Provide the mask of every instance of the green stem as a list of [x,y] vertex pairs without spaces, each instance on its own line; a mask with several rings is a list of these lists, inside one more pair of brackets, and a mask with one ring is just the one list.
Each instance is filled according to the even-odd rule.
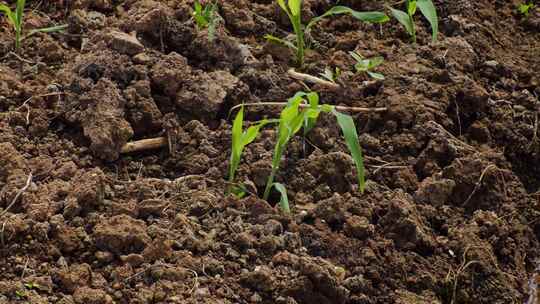
[[270,176],[269,177],[267,181],[267,182],[263,196],[264,201],[265,200],[268,200],[269,195],[272,187],[276,172],[277,171],[273,169]]
[[296,35],[297,45],[297,60],[300,67],[302,67],[304,63],[305,43],[304,38],[304,34],[302,28],[300,17],[301,16],[294,16],[292,22],[293,28]]
[[22,30],[18,29],[14,32],[16,32],[16,39],[15,44],[16,52],[18,53],[20,48],[21,36],[21,31]]

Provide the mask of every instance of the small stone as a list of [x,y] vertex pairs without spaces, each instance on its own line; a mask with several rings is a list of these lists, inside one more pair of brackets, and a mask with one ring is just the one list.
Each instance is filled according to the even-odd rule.
[[110,43],[110,47],[118,52],[123,53],[129,55],[135,55],[144,51],[144,47],[136,37],[132,35],[126,33],[115,31],[111,31],[109,34]]

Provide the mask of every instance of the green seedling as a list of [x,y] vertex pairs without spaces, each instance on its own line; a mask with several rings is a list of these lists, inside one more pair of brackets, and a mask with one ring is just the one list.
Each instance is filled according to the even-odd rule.
[[15,11],[12,11],[10,7],[4,4],[0,4],[0,12],[4,14],[13,27],[15,34],[15,46],[16,50],[19,50],[21,45],[22,40],[34,34],[41,32],[47,33],[50,32],[55,32],[63,30],[68,27],[65,25],[55,26],[31,30],[27,35],[23,37],[23,30],[24,24],[23,20],[24,18],[24,14],[25,0],[17,0],[17,3]]
[[378,66],[384,61],[383,57],[378,56],[371,58],[365,58],[356,52],[350,52],[350,55],[356,60],[355,69],[357,73],[366,73],[372,78],[380,80],[384,80],[384,75],[372,71],[374,69]]
[[519,4],[518,8],[518,12],[525,17],[527,17],[530,15],[530,11],[535,8],[535,4],[531,1],[532,2],[526,2]]
[[325,67],[325,69],[323,73],[319,73],[320,76],[325,79],[333,83],[336,83],[337,80],[341,74],[341,70],[337,67],[333,70],[328,67]]
[[296,36],[295,43],[290,42],[280,38],[275,37],[271,35],[266,35],[265,38],[270,41],[280,43],[294,50],[296,54],[296,60],[299,66],[303,66],[306,47],[305,34],[309,29],[322,19],[333,15],[348,14],[359,20],[372,23],[382,23],[389,20],[388,16],[381,12],[359,12],[344,6],[335,6],[321,16],[311,19],[305,28],[301,20],[301,16],[302,0],[277,0],[277,2],[281,8],[287,15],[292,25],[295,36]]
[[215,36],[215,31],[217,26],[218,20],[217,14],[216,14],[218,7],[216,2],[212,4],[208,4],[204,6],[197,0],[195,0],[194,4],[194,8],[193,17],[196,23],[198,30],[208,29],[208,37],[209,41],[213,40]]
[[435,42],[437,40],[438,32],[438,21],[437,12],[432,0],[406,0],[406,12],[396,9],[389,7],[391,13],[398,22],[403,25],[407,32],[411,37],[413,44],[416,44],[417,37],[416,36],[416,29],[414,21],[414,16],[418,8],[422,14],[429,22],[432,30],[432,42]]
[[277,132],[277,140],[272,159],[272,166],[270,175],[267,180],[263,197],[266,201],[268,199],[271,189],[275,188],[281,195],[280,205],[284,212],[289,212],[289,207],[286,189],[282,184],[275,183],[274,180],[279,169],[281,160],[288,144],[291,139],[302,129],[304,130],[304,136],[315,126],[317,119],[321,113],[331,113],[335,116],[340,127],[344,135],[345,141],[350,152],[357,170],[357,179],[360,193],[363,193],[365,185],[365,177],[363,159],[355,124],[351,116],[341,113],[336,110],[335,106],[326,104],[319,104],[319,97],[317,93],[313,92],[309,93],[299,92],[287,101],[285,107],[282,111],[278,120],[265,120],[258,122],[244,131],[242,129],[244,112],[242,106],[237,114],[233,123],[232,134],[232,146],[229,170],[229,184],[234,184],[235,173],[239,165],[243,149],[256,138],[259,133],[261,128],[270,123],[278,123]]
[[242,189],[233,189],[232,186],[234,182],[235,174],[240,162],[241,156],[245,146],[254,141],[259,133],[261,128],[268,123],[272,122],[268,120],[263,120],[252,126],[251,126],[244,131],[242,130],[244,119],[244,111],[243,106],[238,112],[234,120],[232,130],[232,144],[230,161],[229,172],[229,182],[230,186],[228,192],[238,192],[238,194],[243,193]]

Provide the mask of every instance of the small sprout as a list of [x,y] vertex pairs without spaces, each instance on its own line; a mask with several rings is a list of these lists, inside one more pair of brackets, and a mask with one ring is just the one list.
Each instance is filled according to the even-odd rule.
[[301,10],[302,0],[276,0],[280,7],[288,16],[293,28],[296,37],[296,41],[295,43],[270,35],[265,35],[265,37],[268,41],[283,44],[296,52],[296,60],[299,66],[303,66],[306,46],[305,33],[306,32],[319,21],[326,17],[343,14],[348,14],[359,20],[372,23],[382,23],[389,20],[388,16],[381,12],[359,12],[344,6],[335,6],[321,16],[311,19],[305,27],[301,21]]
[[195,0],[194,4],[194,8],[193,17],[196,23],[198,30],[208,29],[208,40],[212,42],[215,36],[215,32],[219,19],[217,15],[217,8],[218,10],[217,2],[204,6],[197,0]]
[[532,1],[530,2],[525,2],[518,5],[518,11],[522,16],[527,17],[530,15],[530,11],[536,7],[536,6]]
[[406,12],[389,7],[391,13],[398,22],[402,24],[411,38],[413,43],[416,44],[416,30],[413,16],[414,16],[418,8],[431,25],[432,33],[432,42],[435,42],[437,40],[438,32],[438,21],[437,12],[432,0],[406,0]]
[[341,74],[341,70],[337,67],[333,70],[326,66],[324,72],[319,74],[321,77],[331,82],[336,83],[336,81],[339,77]]
[[10,7],[4,4],[0,4],[0,12],[4,14],[13,27],[15,34],[15,47],[17,51],[20,49],[22,40],[28,37],[40,32],[47,33],[61,31],[67,28],[67,25],[55,26],[31,30],[27,35],[23,37],[23,33],[24,23],[23,24],[24,14],[25,0],[17,0],[17,3],[15,11],[16,12],[12,11]]
[[[245,131],[242,130],[243,123],[244,119],[244,111],[242,107],[238,112],[233,123],[232,134],[232,144],[230,161],[229,172],[229,184],[233,186],[236,171],[239,165],[242,153],[245,146],[254,141],[259,133],[260,129],[266,124],[271,121],[266,120],[260,121],[255,125],[250,127]],[[229,186],[229,192],[233,192],[234,194],[242,196],[246,194],[241,194],[244,190],[238,188],[232,189]]]
[[16,292],[15,290],[15,297],[20,300],[25,299],[27,296],[25,292],[26,291],[21,290],[17,290]]
[[280,206],[283,211],[284,212],[288,214],[290,213],[290,210],[288,198],[287,191],[284,185],[280,183],[274,183],[273,186],[278,192],[280,192],[281,197],[280,198]]
[[29,289],[38,289],[39,287],[40,286],[36,283],[32,282],[28,283],[25,283],[24,286]]
[[[229,167],[229,184],[234,186],[234,181],[235,173],[239,165],[243,149],[257,137],[261,128],[267,124],[277,122],[277,141],[274,149],[271,172],[268,178],[262,199],[268,200],[272,188],[275,188],[281,195],[280,205],[284,212],[289,213],[290,211],[286,189],[284,185],[274,182],[283,155],[290,140],[303,128],[304,137],[314,126],[320,113],[330,113],[335,116],[344,136],[346,144],[350,152],[357,170],[357,176],[359,191],[363,193],[365,185],[365,177],[363,159],[355,124],[351,116],[341,113],[336,110],[335,106],[326,104],[319,104],[319,95],[315,92],[306,93],[299,92],[289,99],[285,107],[281,112],[279,120],[263,120],[250,127],[245,131],[242,130],[244,112],[242,106],[234,119],[232,130],[232,145],[230,162]],[[229,188],[228,192],[235,192]]]
[[350,52],[350,55],[356,60],[355,69],[357,73],[366,73],[372,78],[380,80],[384,80],[384,75],[371,71],[384,62],[384,58],[379,56],[375,57],[366,59],[357,52]]

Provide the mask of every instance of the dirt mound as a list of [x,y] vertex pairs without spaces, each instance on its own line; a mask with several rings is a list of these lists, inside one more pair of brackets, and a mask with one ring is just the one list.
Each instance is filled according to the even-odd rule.
[[[286,73],[292,64],[290,50],[265,42],[264,33],[284,37],[290,32],[288,20],[274,1],[219,1],[219,21],[214,30],[198,30],[192,18],[192,1],[102,1],[29,2],[27,26],[38,27],[53,22],[69,24],[67,33],[38,33],[25,39],[20,54],[13,53],[11,35],[2,35],[0,42],[0,303],[350,303],[521,303],[529,298],[529,279],[534,277],[540,252],[540,146],[538,136],[538,116],[540,109],[540,13],[535,9],[527,19],[515,12],[517,1],[436,1],[440,22],[440,40],[430,44],[431,34],[423,21],[417,21],[418,45],[411,45],[405,32],[394,19],[380,28],[346,17],[324,19],[309,32],[311,42],[303,71],[316,76],[327,68],[340,68],[339,91],[312,84],[324,103],[358,107],[387,107],[387,111],[355,114],[368,175],[365,194],[359,194],[353,164],[335,121],[324,115],[306,139],[294,138],[287,149],[276,180],[286,183],[293,215],[280,213],[275,193],[268,202],[259,198],[270,170],[276,131],[266,127],[257,140],[246,148],[237,175],[250,193],[242,199],[226,194],[231,130],[230,109],[243,102],[281,102],[308,86]],[[385,81],[373,81],[354,71],[353,49],[366,57],[383,56],[384,60],[378,71],[385,75]],[[167,147],[127,154],[121,148],[132,140],[167,137]],[[320,15],[338,1],[304,0],[304,18]],[[276,117],[278,108],[259,107],[246,110],[247,121]],[[383,1],[340,1],[356,10],[383,10]]]

